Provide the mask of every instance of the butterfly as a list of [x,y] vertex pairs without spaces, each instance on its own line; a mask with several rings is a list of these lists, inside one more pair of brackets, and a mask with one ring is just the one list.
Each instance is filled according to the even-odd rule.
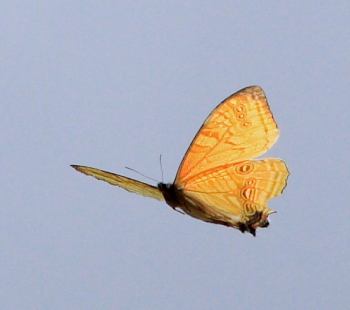
[[267,151],[277,140],[279,136],[279,130],[268,105],[264,91],[259,86],[251,86],[238,91],[220,103],[206,119],[191,143],[178,169],[174,182],[169,184],[160,182],[157,187],[127,177],[86,166],[71,165],[78,171],[122,188],[128,191],[165,202],[175,210],[183,212],[195,218],[206,222],[213,223],[235,228],[243,232],[248,232],[255,236],[257,227],[265,227],[269,225],[268,216],[275,212],[266,206],[269,199],[281,194],[286,185],[289,174],[286,164],[281,159],[271,158],[259,160],[252,160]]

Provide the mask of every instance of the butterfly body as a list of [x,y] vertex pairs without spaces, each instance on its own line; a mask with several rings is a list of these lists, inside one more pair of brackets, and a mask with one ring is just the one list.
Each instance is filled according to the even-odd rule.
[[248,232],[254,235],[258,227],[265,227],[269,225],[268,216],[275,212],[267,207],[267,201],[281,193],[285,187],[289,173],[283,160],[272,158],[257,160],[252,159],[266,152],[278,140],[279,132],[270,110],[263,90],[257,86],[252,86],[241,90],[226,99],[214,109],[205,121],[190,145],[181,163],[173,183],[168,184],[159,183],[157,187],[119,175],[98,169],[82,166],[72,165],[76,170],[132,192],[159,200],[163,200],[175,210],[181,209],[186,214],[206,222],[213,223],[235,228],[243,232]]

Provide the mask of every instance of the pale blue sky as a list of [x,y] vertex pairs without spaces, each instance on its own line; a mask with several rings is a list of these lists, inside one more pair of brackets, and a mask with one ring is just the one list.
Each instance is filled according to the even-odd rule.
[[[350,163],[350,1],[210,1],[9,1],[1,6],[0,121],[1,159],[0,188],[0,310],[33,309],[153,309],[264,309],[268,310],[315,309],[346,309],[350,307],[350,218],[349,195]],[[218,103],[237,90],[250,85],[259,85],[264,89],[281,132],[280,140],[264,157],[279,157],[287,162],[291,175],[285,192],[268,203],[278,213],[272,215],[270,228],[258,230],[256,238],[222,226],[208,224],[177,213],[165,204],[132,194],[76,172],[68,165],[75,164],[87,165],[142,179],[123,167],[131,167],[153,178],[160,179],[159,154],[163,156],[164,181],[171,183],[188,145],[205,118]]]

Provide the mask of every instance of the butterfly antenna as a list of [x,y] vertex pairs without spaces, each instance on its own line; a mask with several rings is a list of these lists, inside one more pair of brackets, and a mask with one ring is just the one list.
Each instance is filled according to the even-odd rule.
[[160,165],[162,180],[162,184],[164,182],[163,175],[162,161],[162,157],[161,153],[159,158],[160,164]]
[[159,183],[159,181],[155,179],[149,177],[141,173],[140,172],[128,167],[125,167],[125,168],[134,172],[148,179],[156,182]]

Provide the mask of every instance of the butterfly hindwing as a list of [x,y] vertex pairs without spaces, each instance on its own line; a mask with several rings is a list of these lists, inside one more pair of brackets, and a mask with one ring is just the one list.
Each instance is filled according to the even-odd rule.
[[[261,160],[251,160],[242,162],[238,164],[232,164],[228,165],[223,169],[214,169],[205,171],[197,176],[196,180],[188,184],[183,190],[186,195],[198,193],[198,196],[205,195],[216,197],[222,196],[226,203],[222,204],[215,203],[215,207],[219,208],[219,205],[228,211],[232,208],[239,208],[242,202],[249,201],[261,205],[266,205],[268,200],[280,194],[286,185],[286,179],[289,173],[285,164],[282,160],[271,158]],[[241,203],[230,204],[232,197],[236,197]]]
[[215,223],[237,228],[243,232],[248,231],[255,235],[255,230],[258,226],[265,227],[268,225],[268,215],[274,212],[266,206],[268,200],[280,194],[286,185],[286,180],[289,173],[285,164],[282,160],[270,158],[262,160],[253,160],[245,161],[241,163],[228,165],[225,169],[212,169],[196,176],[196,180],[186,185],[181,191],[181,200],[183,203],[183,210],[188,214],[203,221]]

